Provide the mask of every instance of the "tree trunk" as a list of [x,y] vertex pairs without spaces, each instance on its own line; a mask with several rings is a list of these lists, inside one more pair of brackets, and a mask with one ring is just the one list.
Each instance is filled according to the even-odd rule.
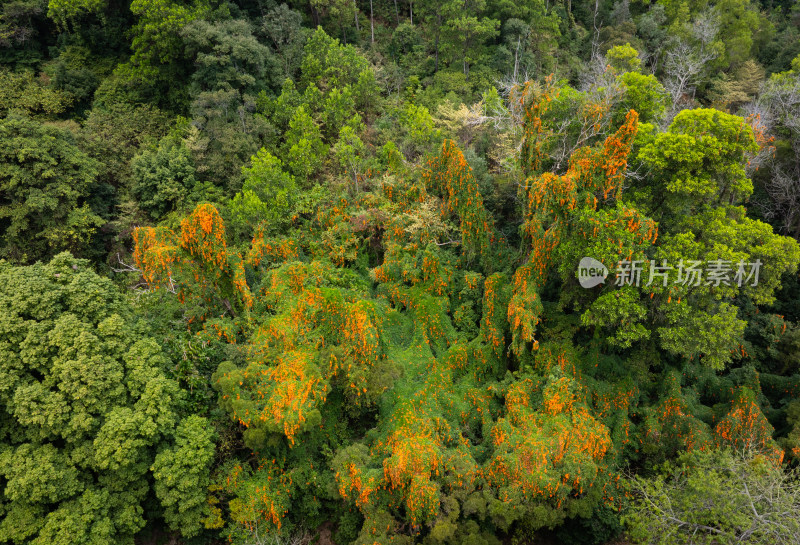
[[410,16],[410,24],[413,25],[413,2],[409,2]]
[[356,29],[360,34],[360,27],[358,17],[359,10],[355,0],[354,1],[355,13],[354,18],[355,16],[355,23]]
[[396,17],[396,24],[399,25],[399,15],[397,3],[397,0],[394,0],[394,4]]
[[223,297],[222,302],[223,304],[233,318],[236,318],[237,315],[228,299]]
[[435,62],[434,73],[438,72],[439,54],[439,32],[437,32],[435,43]]
[[310,2],[309,6],[314,24],[316,26],[320,25],[321,20],[318,12]]
[[441,33],[442,23],[441,6],[437,5],[436,19],[437,23],[435,43],[435,65],[434,72],[438,72],[439,54],[440,35]]
[[467,59],[470,43],[470,39],[467,37],[464,42],[463,47],[463,57],[462,61],[463,67],[463,72],[468,79],[469,68],[469,64]]
[[373,9],[373,2],[374,1],[370,0],[370,15],[371,35],[371,43],[374,43],[374,30]]

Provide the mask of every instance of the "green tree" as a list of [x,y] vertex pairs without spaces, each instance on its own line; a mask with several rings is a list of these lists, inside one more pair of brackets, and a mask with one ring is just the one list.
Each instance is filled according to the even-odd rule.
[[484,46],[486,42],[499,34],[500,20],[480,16],[486,7],[486,0],[468,0],[463,2],[453,2],[448,4],[449,7],[446,28],[448,39],[448,45],[453,57],[461,60],[462,70],[465,75],[469,76],[470,67],[473,63],[480,62],[484,54]]
[[606,58],[612,70],[618,73],[633,72],[639,72],[641,65],[641,59],[638,58],[638,52],[628,42],[624,45],[620,45],[610,48],[606,53]]
[[69,22],[73,21],[88,14],[99,14],[107,5],[106,0],[79,0],[75,1],[55,0],[49,0],[48,5],[48,16],[56,22],[61,27],[66,28]]
[[[663,309],[666,322],[659,330],[663,347],[689,358],[702,354],[711,367],[720,367],[731,359],[731,351],[741,343],[745,322],[737,317],[737,309],[723,298],[745,296],[756,304],[771,304],[783,273],[794,271],[800,258],[800,248],[794,240],[774,234],[770,225],[747,217],[741,205],[753,192],[753,184],[746,170],[748,157],[759,149],[751,129],[742,118],[710,109],[682,111],[664,133],[659,134],[640,151],[639,158],[652,169],[648,188],[638,194],[648,196],[641,204],[659,221],[659,243],[654,255],[657,264],[665,260],[675,268],[670,273],[670,286],[653,286],[650,291],[661,296],[654,301]],[[700,285],[684,282],[676,286],[681,263],[693,261],[728,263],[732,269],[727,283],[714,286],[705,281]],[[732,282],[739,263],[764,263],[758,282]]]
[[351,119],[356,112],[355,103],[352,89],[350,85],[347,85],[342,88],[335,88],[330,91],[325,100],[321,115],[324,135],[329,142],[336,137],[347,121]]
[[142,73],[145,78],[152,75],[159,66],[181,60],[183,55],[183,43],[181,39],[180,32],[186,25],[206,14],[209,8],[202,0],[191,6],[169,0],[132,0],[130,7],[131,12],[139,18],[134,30],[131,45],[133,51],[132,62]]
[[[174,529],[190,536],[198,530],[199,497],[203,496],[213,447],[205,420],[196,416],[182,422],[178,412],[182,393],[175,382],[166,378],[163,371],[169,364],[157,343],[146,334],[111,281],[94,273],[87,262],[62,253],[46,264],[18,267],[0,261],[0,299],[4,308],[0,350],[4,363],[0,378],[0,472],[5,482],[1,505],[0,536],[17,544],[81,544],[134,543],[134,535],[145,526],[144,506],[153,477],[157,495],[162,499],[167,520]],[[191,460],[192,471],[186,472],[187,460]]]
[[231,228],[235,235],[242,237],[249,237],[258,225],[265,232],[279,231],[289,223],[289,216],[298,192],[294,177],[283,170],[283,163],[263,148],[251,158],[250,165],[243,168],[244,180],[242,191],[236,194],[229,204],[229,212],[232,218]]
[[347,172],[353,183],[355,190],[358,191],[359,185],[359,178],[362,173],[364,161],[363,157],[365,150],[364,144],[354,128],[349,124],[342,127],[339,133],[339,139],[331,150],[343,169]]
[[21,65],[29,65],[36,64],[42,60],[42,43],[38,40],[46,9],[46,4],[41,0],[23,0],[15,2],[5,2],[0,9],[0,44],[3,48],[3,62],[17,62]]
[[194,59],[195,71],[192,77],[192,92],[195,96],[201,92],[234,88],[245,94],[256,94],[265,87],[273,89],[280,85],[274,55],[269,47],[260,43],[254,34],[252,25],[244,19],[230,19],[214,22],[199,19],[190,22],[180,30],[180,35],[185,45],[184,51],[187,57]]
[[164,509],[164,518],[171,528],[179,529],[184,536],[191,537],[199,531],[208,515],[207,491],[210,484],[209,470],[214,458],[213,430],[204,418],[196,415],[191,415],[181,421],[174,433],[174,444],[158,452],[151,468],[154,479],[154,490]]
[[635,72],[627,72],[620,75],[617,79],[620,84],[624,93],[620,101],[618,118],[631,109],[635,110],[639,115],[642,123],[653,123],[663,118],[668,104],[668,95],[663,85],[651,74],[646,75]]
[[191,74],[191,63],[187,62],[182,31],[190,22],[209,16],[210,10],[208,3],[204,0],[189,4],[170,0],[131,0],[130,10],[137,18],[137,22],[130,32],[132,36],[130,46],[132,52],[129,62],[120,65],[118,71],[125,86],[132,88],[149,102],[157,104],[163,108],[179,111],[185,109],[188,98],[188,89],[183,86],[176,86],[173,82],[186,80]]
[[43,84],[35,79],[33,73],[28,71],[14,72],[2,68],[0,72],[0,115],[6,115],[11,111],[15,111],[30,115],[54,116],[65,111],[72,101],[70,96]]
[[103,221],[83,205],[91,192],[99,171],[98,163],[78,148],[74,136],[69,132],[22,117],[12,116],[0,121],[0,246],[0,255],[17,262],[29,262],[51,256],[61,250],[84,251],[87,247],[93,234]]
[[189,151],[181,140],[175,136],[168,136],[161,140],[158,145],[142,152],[131,160],[132,180],[132,190],[141,208],[147,212],[153,220],[158,220],[166,213],[175,210],[179,204],[186,204],[187,197],[195,188],[197,181],[195,177],[195,169]]
[[310,0],[311,7],[316,11],[318,17],[325,17],[335,21],[341,32],[345,43],[347,42],[347,35],[346,30],[355,20],[357,24],[358,10],[356,3],[350,0]]
[[289,123],[289,127],[284,137],[284,156],[286,164],[291,172],[300,179],[306,180],[319,171],[327,154],[327,147],[323,141],[321,131],[310,115],[306,106],[302,105],[295,112]]
[[759,14],[757,4],[748,0],[718,0],[712,3],[707,0],[698,1],[680,0],[659,0],[659,4],[664,5],[669,27],[669,33],[674,37],[685,38],[700,42],[718,52],[717,58],[712,63],[715,68],[722,69],[739,65],[750,58],[755,36],[761,31],[766,30],[771,26],[768,20]]
[[211,22],[199,19],[186,24],[180,31],[187,57],[194,60],[195,69],[189,89],[192,100],[190,109],[197,132],[194,145],[190,145],[200,178],[233,192],[241,187],[241,169],[249,157],[257,151],[272,129],[263,117],[255,115],[257,97],[260,91],[277,88],[280,82],[273,52],[255,37],[252,24],[243,19],[224,19]]
[[262,143],[271,132],[271,127],[267,120],[255,113],[256,105],[255,96],[243,94],[237,89],[227,86],[213,91],[199,93],[191,103],[192,125],[187,131],[184,141],[191,152],[197,169],[198,178],[226,190],[228,195],[241,188],[241,168],[253,154],[257,152]]
[[634,500],[624,519],[634,542],[655,545],[705,543],[731,544],[792,543],[800,539],[800,519],[787,513],[796,513],[800,507],[800,487],[795,470],[786,472],[771,462],[749,452],[724,451],[697,452],[681,455],[676,461],[665,464],[654,477],[647,478],[636,476],[631,479]]
[[739,66],[750,58],[756,34],[771,25],[764,17],[759,14],[757,5],[749,0],[718,0],[715,4],[716,13],[719,18],[720,30],[720,39],[725,43],[725,61],[734,66]]
[[684,110],[676,117],[666,132],[657,135],[655,139],[640,151],[639,158],[651,167],[653,177],[656,181],[653,192],[653,204],[661,200],[670,213],[659,219],[661,224],[681,221],[688,214],[695,214],[711,207],[742,203],[753,191],[752,181],[746,171],[747,156],[756,152],[758,147],[752,131],[742,118],[711,109]]
[[169,120],[164,112],[150,105],[133,105],[121,102],[105,105],[96,105],[88,113],[82,128],[81,137],[85,144],[86,152],[98,161],[101,171],[100,175],[102,179],[115,187],[130,187],[131,161],[142,149],[147,144],[166,135]]
[[362,72],[369,69],[369,65],[366,59],[351,45],[342,45],[335,39],[327,35],[322,28],[317,28],[315,32],[310,36],[305,45],[302,66],[301,89],[312,83],[318,87],[324,94],[333,88],[356,84]]
[[302,15],[297,11],[292,9],[286,4],[280,4],[269,11],[262,19],[260,32],[265,35],[267,42],[275,53],[282,73],[276,78],[281,84],[285,78],[291,78],[297,75],[303,58],[303,48],[306,36],[311,32],[302,26]]

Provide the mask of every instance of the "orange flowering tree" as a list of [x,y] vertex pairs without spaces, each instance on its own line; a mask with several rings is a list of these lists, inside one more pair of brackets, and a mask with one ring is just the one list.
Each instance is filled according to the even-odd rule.
[[666,377],[664,392],[661,395],[658,403],[643,410],[644,424],[638,439],[639,447],[643,453],[661,460],[671,457],[682,451],[707,450],[713,446],[711,427],[697,417],[699,402],[681,388],[680,379],[673,373]]
[[611,446],[610,430],[592,415],[576,380],[556,372],[545,381],[537,383],[531,379],[520,380],[512,385],[506,395],[506,416],[499,419],[492,429],[494,452],[484,471],[487,485],[496,491],[497,499],[491,505],[490,510],[501,527],[507,527],[516,520],[525,519],[529,529],[557,525],[567,517],[590,513],[603,496],[608,474],[604,459]]
[[[276,460],[262,460],[254,470],[249,464],[234,463],[225,468],[222,473],[224,477],[212,490],[218,492],[225,492],[235,497],[229,503],[230,517],[236,524],[230,535],[231,539],[247,539],[281,529],[289,509],[295,486],[291,473],[284,472]],[[212,516],[221,517],[221,510],[214,506],[215,512]]]
[[[343,543],[484,542],[559,526],[569,519],[598,525],[617,516],[624,493],[618,469],[631,462],[647,469],[684,450],[700,454],[715,448],[751,446],[776,462],[783,456],[764,414],[771,414],[756,372],[713,373],[727,361],[745,362],[760,354],[784,355],[792,337],[792,326],[771,318],[772,334],[747,341],[740,311],[757,315],[757,305],[770,302],[781,272],[790,271],[795,247],[747,217],[743,208],[716,205],[747,193],[748,186],[728,164],[746,151],[747,130],[725,125],[708,141],[708,115],[681,117],[665,137],[650,125],[641,136],[635,110],[621,116],[598,94],[590,96],[549,84],[528,86],[512,93],[508,110],[523,123],[516,213],[496,209],[495,195],[486,199],[458,143],[448,140],[420,167],[392,159],[386,172],[359,172],[356,194],[321,185],[296,197],[279,226],[260,225],[250,242],[231,248],[218,210],[202,204],[175,231],[163,227],[137,230],[135,261],[153,290],[174,290],[191,320],[202,318],[201,342],[214,338],[219,347],[211,380],[229,424],[223,444],[234,461],[219,468],[209,501],[208,527],[224,527],[234,543],[333,521]],[[711,248],[719,258],[777,257],[781,270],[764,275],[765,286],[747,288],[669,285],[613,286],[612,277],[591,291],[580,287],[575,269],[582,256],[594,257],[614,273],[620,261],[695,259]],[[658,191],[678,193],[663,202],[671,210],[684,201],[704,213],[705,225],[661,215],[628,162],[658,171]],[[765,389],[789,396],[797,384],[765,377]],[[672,165],[675,145],[704,143]],[[518,228],[518,236],[502,237],[496,227],[501,221]],[[671,169],[697,177],[697,184],[681,185]],[[579,116],[566,128],[554,124],[567,110]],[[711,168],[719,190],[710,190],[704,167]],[[791,452],[798,443],[788,438],[784,446]],[[717,147],[728,158],[715,163]],[[734,185],[722,190],[726,174]],[[744,254],[743,243],[759,250]]]
[[[619,196],[628,155],[637,129],[637,114],[631,110],[622,126],[602,143],[592,148],[582,148],[573,153],[568,171],[563,175],[545,173],[528,178],[520,189],[524,204],[524,219],[521,231],[530,248],[524,262],[514,273],[514,293],[508,308],[508,318],[512,328],[512,348],[517,355],[522,355],[528,347],[538,348],[535,332],[542,312],[540,291],[554,265],[560,263],[559,271],[563,280],[568,280],[571,272],[574,278],[577,254],[587,255],[598,240],[603,241],[603,253],[596,258],[614,262],[621,256],[641,253],[643,245],[653,242],[656,236],[655,223],[640,217],[636,211],[620,206],[598,210],[598,205]],[[536,123],[538,118],[534,118],[527,123]]]
[[443,145],[440,155],[428,163],[428,170],[423,172],[423,179],[428,189],[441,195],[443,200],[442,213],[444,217],[455,216],[460,226],[461,239],[464,255],[467,259],[477,256],[485,267],[491,269],[492,265],[491,259],[496,253],[493,249],[499,242],[492,217],[484,207],[483,199],[471,169],[461,151],[452,140],[446,140]]
[[715,443],[719,446],[729,446],[736,449],[759,453],[771,460],[778,465],[783,461],[784,451],[772,438],[774,429],[767,420],[757,403],[755,393],[747,387],[741,387],[731,402],[731,407],[727,414],[718,422],[714,429]]
[[249,364],[244,368],[229,364],[222,364],[215,376],[222,401],[233,419],[245,428],[245,440],[255,448],[272,432],[284,436],[290,445],[294,445],[298,434],[320,425],[320,410],[332,388],[337,387],[353,405],[372,404],[385,387],[383,375],[386,358],[381,339],[381,325],[375,305],[359,298],[357,293],[346,293],[328,286],[324,276],[336,274],[329,264],[289,262],[271,271],[266,277],[258,294],[259,304],[267,314],[262,323],[256,326],[247,346]]
[[145,280],[152,289],[167,289],[176,293],[193,318],[203,319],[220,314],[235,317],[242,312],[247,312],[252,305],[253,298],[245,278],[244,260],[241,254],[228,248],[224,223],[217,209],[212,204],[199,204],[193,213],[182,221],[179,233],[163,227],[137,228],[133,234],[135,246],[133,257]]
[[[390,397],[391,409],[377,428],[378,432],[369,443],[357,443],[339,451],[333,464],[340,495],[359,509],[368,520],[381,512],[388,512],[393,520],[405,520],[416,533],[426,526],[434,526],[451,512],[454,506],[468,497],[479,495],[478,488],[482,480],[480,468],[475,456],[480,442],[474,432],[483,428],[499,410],[494,395],[481,388],[476,388],[469,374],[461,373],[457,362],[463,356],[458,347],[451,349],[447,358],[433,358],[425,345],[409,348],[415,357],[427,360],[425,379],[416,391],[407,391],[411,384],[403,384],[403,391]],[[384,530],[391,535],[399,529],[392,524]],[[361,532],[364,537],[372,530],[366,524]]]

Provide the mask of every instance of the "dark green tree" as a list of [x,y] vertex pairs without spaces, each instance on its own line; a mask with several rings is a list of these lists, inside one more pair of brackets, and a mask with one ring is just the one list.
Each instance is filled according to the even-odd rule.
[[189,151],[181,140],[175,136],[168,136],[160,141],[157,147],[143,151],[131,161],[133,193],[142,209],[149,213],[152,219],[157,220],[180,204],[185,205],[187,197],[195,188],[197,181],[195,177],[195,168]]
[[23,117],[13,116],[0,121],[0,255],[16,262],[30,262],[50,256],[65,248],[79,253],[87,249],[96,230],[104,222],[85,205],[95,183],[99,170],[99,164],[78,148],[75,137],[70,132]]

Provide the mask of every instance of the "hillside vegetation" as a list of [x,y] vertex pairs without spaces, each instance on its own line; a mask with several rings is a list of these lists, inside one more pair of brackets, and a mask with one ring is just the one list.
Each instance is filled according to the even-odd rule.
[[280,3],[270,0],[0,0],[0,507],[0,542],[18,545],[201,544],[371,545],[682,544],[797,544],[800,530],[800,6],[788,0],[419,0],[339,0]]

